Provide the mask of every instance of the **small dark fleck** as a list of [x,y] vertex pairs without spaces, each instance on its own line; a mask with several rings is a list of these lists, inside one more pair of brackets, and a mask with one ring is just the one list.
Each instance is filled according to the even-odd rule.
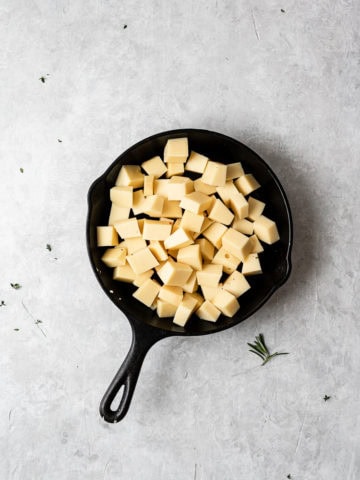
[[61,139],[57,139],[59,143],[62,143],[62,140]]
[[10,283],[11,287],[15,289],[16,289],[16,290],[21,288],[21,285],[17,283]]
[[43,320],[37,319],[35,322],[36,325],[40,323],[44,323],[41,321]]
[[14,328],[14,331],[19,331],[19,328]]
[[292,478],[290,473],[289,475],[288,473],[287,478],[290,479]]
[[48,244],[47,243],[46,248],[48,251],[52,251],[52,248],[50,244]]
[[54,260],[58,260],[58,258],[56,257],[54,257]]
[[[280,10],[282,11],[280,12],[285,13],[285,10],[283,9]],[[287,477],[290,478],[292,477]]]
[[20,171],[22,174],[24,171],[24,170],[21,166]]
[[123,29],[126,29],[127,28],[127,24],[124,24],[123,27]]
[[0,304],[0,308],[2,306],[6,306],[6,305],[5,301],[1,300]]
[[45,83],[46,79],[44,76],[40,77],[39,80],[43,83]]
[[329,400],[330,398],[331,400],[331,396],[329,396],[325,394],[323,398],[323,399],[325,402]]

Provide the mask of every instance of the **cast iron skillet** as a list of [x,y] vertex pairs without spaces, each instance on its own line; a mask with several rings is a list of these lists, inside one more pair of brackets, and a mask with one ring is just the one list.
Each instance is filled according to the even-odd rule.
[[[91,186],[88,194],[87,245],[90,261],[96,276],[105,293],[127,317],[132,328],[132,342],[129,352],[106,392],[100,404],[100,414],[107,422],[116,423],[124,417],[128,410],[144,357],[151,346],[163,338],[178,335],[185,336],[215,333],[233,326],[244,320],[257,311],[288,278],[291,270],[292,222],[289,205],[284,191],[278,179],[266,163],[253,151],[238,141],[216,132],[194,129],[180,129],[157,134],[139,142],[121,154],[99,178]],[[227,163],[241,161],[245,172],[253,173],[262,186],[252,196],[267,202],[264,214],[276,221],[281,240],[271,246],[267,246],[261,256],[261,262],[264,273],[249,279],[252,288],[240,298],[241,309],[231,318],[220,316],[216,323],[201,321],[194,315],[184,328],[173,324],[171,318],[159,318],[156,313],[133,298],[132,293],[137,288],[132,285],[114,281],[112,277],[112,269],[106,267],[101,260],[103,249],[96,247],[96,226],[107,225],[110,208],[109,190],[114,184],[120,168],[124,164],[139,164],[156,155],[162,155],[167,139],[188,136],[190,149],[201,153],[216,161]],[[123,388],[121,399],[116,409],[112,409],[112,403],[121,388]]]

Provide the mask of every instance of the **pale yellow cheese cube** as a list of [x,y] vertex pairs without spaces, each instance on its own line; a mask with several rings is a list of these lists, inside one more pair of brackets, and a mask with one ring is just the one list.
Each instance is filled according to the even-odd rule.
[[136,165],[123,165],[121,168],[118,176],[115,183],[116,186],[131,186],[135,188],[142,187],[144,182],[144,176],[141,172],[140,166]]
[[260,187],[260,185],[253,175],[251,174],[245,174],[237,179],[234,183],[238,189],[244,196],[248,195]]
[[165,240],[170,236],[172,227],[172,223],[162,220],[155,220],[145,219],[144,222],[143,232],[142,235],[145,240]]
[[187,281],[193,271],[189,265],[184,264],[176,262],[169,258],[164,264],[157,272],[159,277],[165,285],[176,286],[182,287]]
[[108,225],[113,225],[118,221],[123,220],[129,218],[130,210],[130,208],[126,207],[120,207],[112,202],[109,218]]
[[162,216],[162,214],[164,203],[164,197],[157,195],[151,195],[147,197],[146,196],[144,207],[143,206],[144,213],[152,217],[158,217]]
[[243,218],[244,219],[239,219],[239,217],[235,216],[231,226],[236,230],[247,235],[252,235],[253,233],[254,228],[254,224],[248,220]]
[[181,221],[180,217],[179,219],[176,219],[172,226],[172,232],[170,233],[175,233],[180,227]]
[[121,281],[127,283],[133,283],[136,277],[136,274],[128,263],[124,264],[126,265],[120,266],[116,266],[113,271],[113,279],[117,281]]
[[157,266],[159,263],[155,256],[152,253],[148,247],[139,250],[132,254],[127,256],[126,258],[131,267],[137,275],[138,275]]
[[218,162],[211,161],[209,160],[206,165],[204,172],[201,178],[203,182],[209,185],[218,186],[222,186],[226,184],[227,167],[226,165]]
[[232,254],[223,247],[221,247],[215,255],[212,261],[213,264],[218,264],[223,266],[223,271],[228,274],[230,274],[236,270],[242,261],[237,257]]
[[137,219],[133,217],[128,219],[119,221],[115,223],[114,227],[120,236],[120,237],[124,239],[134,237],[138,237],[141,235]]
[[236,270],[226,279],[223,285],[223,289],[231,293],[236,297],[240,296],[250,289],[250,285],[246,279],[243,274]]
[[178,305],[171,304],[166,302],[159,299],[157,301],[157,315],[161,318],[169,317],[173,317],[174,316],[177,309]]
[[220,223],[227,225],[230,225],[234,218],[234,214],[227,208],[221,200],[215,199],[211,208],[208,215],[209,219],[213,220]]
[[205,286],[216,287],[218,284],[222,275],[222,265],[208,264],[204,264],[202,270],[197,272],[197,281],[200,286]]
[[174,176],[169,179],[169,183],[167,185],[167,198],[170,200],[182,200],[184,196],[192,192],[193,192],[193,181],[187,177],[179,176]]
[[222,246],[230,253],[241,260],[243,260],[251,251],[252,245],[252,241],[248,237],[243,234],[232,228],[229,228],[222,237]]
[[181,198],[180,207],[186,210],[188,210],[196,214],[200,214],[209,208],[213,201],[210,197],[200,192],[191,192],[182,197]]
[[151,278],[154,273],[154,270],[150,269],[152,270],[146,270],[148,271],[141,273],[143,274],[136,275],[135,280],[132,282],[135,286],[140,287],[144,282],[150,278]]
[[158,294],[160,289],[160,285],[154,280],[148,279],[133,293],[133,297],[147,306],[151,307],[156,298]]
[[151,240],[149,246],[150,250],[159,262],[162,262],[167,260],[168,256],[166,249],[164,247],[163,242],[158,241],[154,240]]
[[155,179],[154,182],[154,193],[155,195],[159,195],[163,197],[167,198],[168,194],[168,185],[170,180],[168,179]]
[[190,234],[180,227],[166,239],[165,238],[164,244],[166,249],[177,249],[182,248],[194,243],[194,241]]
[[102,247],[107,247],[114,246],[118,245],[118,235],[116,231],[113,226],[98,226],[97,229],[97,246]]
[[194,190],[197,191],[206,195],[210,195],[216,193],[217,186],[209,185],[205,183],[200,179],[202,178],[199,178],[194,181]]
[[181,219],[180,226],[185,230],[196,232],[200,233],[202,228],[203,223],[205,218],[203,214],[196,214],[188,210],[185,210]]
[[155,267],[155,271],[158,272],[166,263],[166,261],[160,261],[158,266]]
[[202,233],[204,231],[213,223],[214,223],[214,221],[209,219],[208,217],[204,217],[204,219],[200,232],[193,232],[192,235],[194,239],[198,238]]
[[197,305],[197,300],[188,294],[186,292],[183,299],[177,309],[174,318],[172,322],[182,327],[186,325]]
[[208,262],[211,262],[214,256],[215,249],[213,245],[205,238],[202,238],[195,240],[195,243],[199,245],[201,254],[204,260]]
[[239,303],[236,298],[236,297],[226,290],[222,289],[218,291],[218,292],[212,301],[215,307],[219,309],[225,316],[231,317],[238,311],[240,307]]
[[238,178],[243,175],[244,175],[244,171],[240,162],[235,162],[237,163],[228,164],[227,167],[227,172],[226,179],[227,181],[230,180]]
[[248,213],[247,217],[251,220],[254,221],[262,214],[265,207],[265,203],[258,200],[250,196],[248,199]]
[[205,169],[206,165],[208,161],[208,157],[193,151],[191,151],[190,155],[185,165],[185,170],[198,173],[203,173]]
[[254,231],[258,238],[262,241],[268,244],[272,244],[280,239],[277,227],[275,222],[264,215],[260,215],[254,222]]
[[183,285],[182,287],[185,292],[191,293],[196,292],[196,291],[198,287],[197,279],[196,275],[196,271],[193,271],[187,281]]
[[141,166],[145,171],[148,175],[152,175],[156,178],[160,178],[163,174],[167,172],[167,168],[160,156],[156,156],[142,163]]
[[195,311],[201,306],[204,301],[204,299],[200,293],[196,292],[190,292],[189,294],[188,292],[188,297],[193,298],[195,299],[196,303],[194,311]]
[[217,321],[221,313],[220,310],[215,307],[210,301],[206,300],[205,300],[199,308],[197,309],[196,314],[200,319],[208,321],[215,322]]
[[141,237],[127,237],[124,242],[128,254],[131,254],[137,251],[146,247],[147,245],[145,240]]
[[222,238],[223,236],[226,232],[228,230],[227,227],[220,223],[216,222],[213,222],[207,229],[203,231],[203,236],[213,244],[216,248],[220,248],[222,245]]
[[175,175],[182,175],[184,172],[184,163],[168,163],[168,168],[166,173],[166,177],[169,178]]
[[248,203],[245,198],[242,194],[238,192],[236,195],[232,195],[230,199],[229,200],[230,207],[234,214],[238,216],[239,220],[240,219],[247,217],[248,213]]
[[180,201],[176,200],[169,200],[165,197],[162,215],[165,217],[172,218],[181,218],[182,216],[182,210],[180,206]]
[[155,177],[152,175],[148,175],[144,176],[144,190],[143,188],[144,197],[146,197],[154,194],[154,181]]
[[230,206],[230,199],[233,197],[238,195],[239,193],[237,189],[232,180],[226,182],[224,186],[215,187],[217,192],[224,204],[228,207]]
[[257,236],[255,234],[251,236],[250,239],[252,242],[252,246],[251,253],[260,253],[264,251],[264,249],[261,244]]
[[115,186],[110,189],[110,198],[112,202],[120,207],[126,207],[131,208],[133,203],[133,187],[129,186]]
[[178,249],[177,261],[183,263],[190,265],[194,270],[202,270],[202,259],[200,251],[200,245],[196,244]]
[[215,296],[220,288],[219,285],[212,287],[204,285],[202,285],[201,288],[202,293],[205,299],[209,301],[212,301]]
[[132,210],[134,215],[136,216],[140,214],[144,213],[145,199],[144,194],[142,189],[133,192],[133,201]]
[[187,159],[188,155],[188,139],[185,137],[181,138],[169,139],[166,144],[164,151],[164,163],[185,163]]
[[168,251],[167,249],[168,255],[169,255],[176,260],[177,258],[178,250],[176,249],[169,249]]
[[183,298],[183,289],[178,286],[174,286],[164,285],[160,288],[159,295],[159,299],[172,304],[179,305]]
[[247,276],[261,274],[262,270],[258,255],[257,253],[251,253],[244,259],[242,267],[242,274],[245,275],[249,275]]
[[107,249],[101,258],[102,262],[109,267],[113,268],[117,266],[124,265],[126,264],[126,258],[127,252],[126,248],[122,248],[114,247],[116,248],[111,248]]
[[142,235],[144,222],[145,219],[143,218],[139,218],[138,220],[138,224],[141,235]]

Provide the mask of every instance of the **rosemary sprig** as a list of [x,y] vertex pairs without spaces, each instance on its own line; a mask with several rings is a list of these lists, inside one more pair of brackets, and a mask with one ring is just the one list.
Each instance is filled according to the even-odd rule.
[[269,361],[276,356],[282,355],[286,355],[289,353],[287,352],[276,352],[272,354],[270,354],[268,347],[267,348],[264,338],[264,336],[261,332],[259,335],[255,337],[255,339],[254,343],[247,343],[249,347],[252,347],[249,351],[259,356],[262,360],[263,361],[262,366],[263,366]]

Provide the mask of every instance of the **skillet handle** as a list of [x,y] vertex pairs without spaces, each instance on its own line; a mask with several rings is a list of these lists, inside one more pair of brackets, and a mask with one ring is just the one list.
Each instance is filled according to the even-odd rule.
[[[132,323],[132,342],[128,353],[123,363],[110,384],[100,404],[100,414],[108,423],[116,423],[123,419],[129,408],[134,391],[139,375],[143,361],[149,349],[159,340],[164,337],[153,329],[148,331],[142,327],[137,327]],[[112,402],[123,386],[123,390],[120,402],[115,411],[111,407]]]

